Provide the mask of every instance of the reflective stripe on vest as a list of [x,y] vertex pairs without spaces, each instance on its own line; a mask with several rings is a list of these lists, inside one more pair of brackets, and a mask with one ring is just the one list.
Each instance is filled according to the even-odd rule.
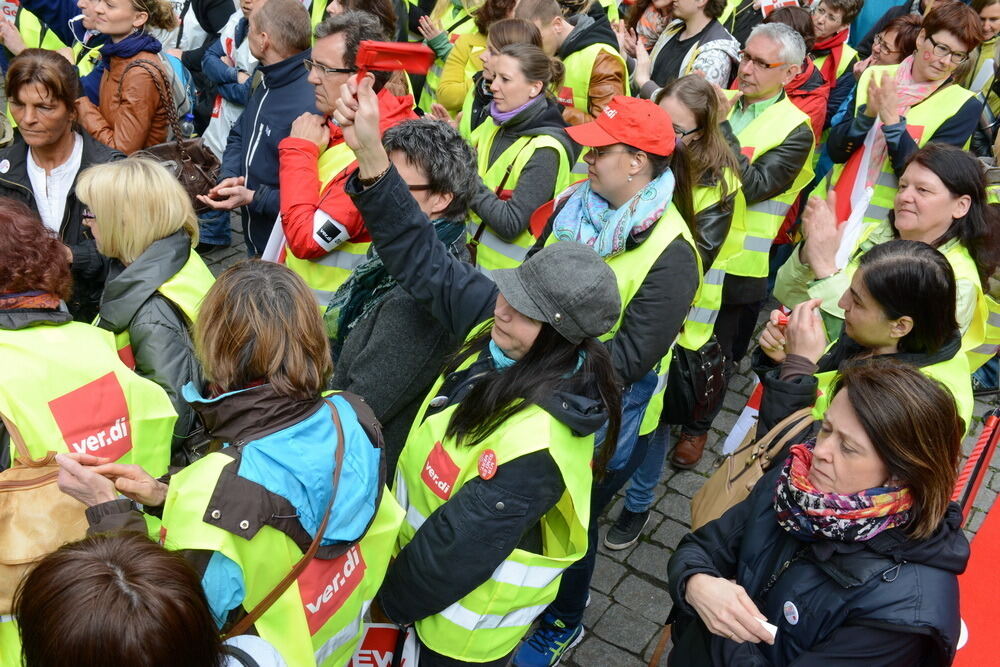
[[962,351],[968,355],[968,362],[970,371],[974,371],[989,358],[976,351],[986,341],[990,313],[988,301],[983,293],[977,267],[968,250],[955,239],[953,239],[937,249],[943,254],[953,269],[956,283],[963,281],[971,284],[975,287],[976,295],[976,302],[972,318],[962,337]]
[[[594,436],[576,437],[569,428],[537,406],[531,406],[504,421],[490,436],[476,446],[459,446],[443,435],[456,405],[426,417],[429,404],[445,379],[441,377],[429,393],[419,411],[398,463],[394,494],[410,516],[429,517],[470,480],[477,477],[484,458],[489,470],[536,451],[547,450],[559,469],[567,487],[558,501],[541,519],[543,554],[514,549],[483,584],[439,613],[417,621],[416,629],[421,641],[435,651],[455,659],[470,662],[484,662],[500,658],[514,649],[534,620],[556,596],[562,571],[586,553],[592,479],[591,464]],[[418,530],[409,521],[400,528],[397,552],[410,542]],[[493,325],[489,320],[469,334],[470,340]],[[476,360],[473,354],[461,367],[466,369]],[[488,524],[477,528],[488,532]]]
[[[321,665],[325,667],[340,667],[348,663],[360,641],[363,629],[361,619],[382,582],[402,518],[402,510],[388,491],[384,490],[374,519],[362,539],[338,558],[330,560],[314,559],[303,573],[254,624],[256,633],[275,647],[289,665]],[[164,509],[162,525],[165,530],[165,546],[172,550],[199,549],[220,552],[235,562],[244,574],[245,596],[241,604],[245,610],[251,609],[273,589],[301,557],[302,553],[291,539],[273,527],[265,525],[249,540],[204,521],[218,479],[226,466],[235,462],[228,455],[216,452],[196,462],[173,477]],[[338,401],[338,407],[344,415],[343,404]]]
[[[371,241],[353,242],[349,241],[339,245],[333,250],[317,259],[306,259],[298,258],[287,244],[285,250],[285,265],[302,278],[312,291],[319,307],[325,309],[339,286],[345,282],[355,268],[366,260]],[[320,156],[317,165],[318,177],[322,194],[330,184],[343,170],[350,168],[355,161],[355,155],[344,141],[327,148]]]
[[[785,216],[802,188],[811,181],[813,174],[811,166],[813,149],[810,145],[810,152],[802,168],[789,188],[773,198],[747,205],[744,224],[746,235],[742,250],[729,260],[726,271],[733,275],[751,277],[766,277],[768,272],[769,250]],[[781,145],[791,133],[803,124],[811,127],[810,119],[785,96],[765,110],[737,135],[743,152],[752,163],[771,150]]]
[[616,50],[607,44],[597,42],[570,54],[563,59],[565,68],[564,80],[557,96],[558,102],[566,107],[573,107],[586,114],[590,114],[589,95],[590,82],[595,61],[599,53],[606,52],[616,58],[621,64],[622,70],[626,75],[624,79],[624,94],[629,96],[629,87],[627,74],[628,70],[622,57]]
[[[910,108],[906,114],[906,130],[919,148],[924,146],[934,135],[944,122],[954,116],[974,94],[956,84],[949,84],[934,93],[918,104]],[[882,164],[880,173],[872,187],[873,196],[863,218],[867,224],[876,224],[885,221],[893,206],[898,183],[890,159],[887,155]],[[814,194],[825,199],[829,190],[837,186],[842,175],[854,173],[863,165],[863,151],[860,145],[845,163],[835,164],[823,185],[814,189]],[[872,77],[886,75],[895,77],[898,65],[868,67],[862,74],[858,83],[854,111],[855,115],[859,114],[862,106],[867,102],[868,85]]]
[[0,412],[18,427],[32,456],[41,459],[48,451],[92,454],[123,463],[139,464],[155,477],[167,471],[176,414],[167,394],[159,385],[132,372],[119,359],[112,333],[77,321],[55,326],[38,326],[17,330],[0,330],[0,365],[4,370],[4,391],[0,393]]
[[[971,422],[974,405],[971,382],[971,375],[966,356],[961,351],[952,358],[932,365],[918,368],[924,375],[941,383],[949,390],[955,400],[958,413],[962,418],[967,429]],[[827,371],[815,374],[817,381],[817,395],[812,414],[816,420],[822,419],[832,399],[831,392],[837,371]]]
[[[675,205],[671,203],[645,240],[637,246],[605,260],[615,275],[622,305],[622,309],[614,326],[610,331],[598,338],[603,341],[610,340],[618,331],[622,323],[624,313],[632,299],[638,292],[655,262],[670,244],[678,237],[683,238],[690,246],[696,258],[699,284],[694,300],[698,300],[702,287],[702,264],[696,245],[686,223]],[[663,391],[666,384],[673,346],[672,342],[665,355],[652,369],[657,375],[657,382],[638,433],[643,435],[655,429],[659,421],[663,403]],[[546,241],[547,246],[558,241],[554,233]]]
[[989,295],[983,295],[989,312],[986,323],[984,341],[983,343],[967,351],[970,368],[978,368],[988,361],[1000,351],[1000,303]]
[[[188,259],[178,272],[159,287],[156,291],[180,309],[190,330],[197,318],[200,307],[205,295],[215,282],[215,278],[202,259],[192,247]],[[131,368],[135,369],[135,360],[131,345],[128,326],[115,334],[116,345],[123,362]],[[100,327],[100,314],[94,322]]]
[[[550,198],[567,187],[572,179],[569,168],[569,159],[563,144],[549,135],[523,136],[518,138],[490,164],[489,158],[494,140],[500,129],[491,119],[483,122],[487,127],[479,134],[476,147],[478,170],[486,187],[495,191],[500,188],[505,192],[513,191],[517,184],[521,172],[538,148],[552,148],[558,155],[558,171]],[[514,268],[523,262],[528,252],[537,240],[527,227],[512,241],[503,241],[476,215],[470,214],[466,229],[469,241],[476,245],[476,264],[480,271],[488,275],[493,269]]]
[[[701,289],[690,310],[676,344],[691,350],[698,350],[707,343],[714,331],[714,324],[721,308],[723,284],[726,273],[725,268],[729,261],[742,247],[742,240],[745,233],[743,229],[731,223],[729,231],[710,268],[704,275]],[[696,225],[700,212],[719,203],[722,198],[722,184],[711,187],[696,187],[693,192]],[[727,190],[732,197],[741,187],[739,179],[730,169],[725,174]],[[734,219],[745,215],[742,209],[743,201],[741,197],[733,197],[733,209],[731,214]]]

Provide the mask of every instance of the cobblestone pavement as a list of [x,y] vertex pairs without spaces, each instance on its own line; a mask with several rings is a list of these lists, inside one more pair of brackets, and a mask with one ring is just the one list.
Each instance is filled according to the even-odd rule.
[[[702,460],[692,471],[676,471],[666,463],[648,525],[639,543],[620,551],[612,551],[600,546],[591,592],[591,601],[584,618],[586,635],[582,643],[570,652],[562,664],[572,667],[631,667],[647,664],[656,646],[662,626],[672,606],[666,583],[666,566],[671,553],[688,530],[690,519],[690,499],[715,469],[726,435],[735,423],[753,385],[749,365],[745,359],[739,373],[732,378],[722,411],[715,421]],[[1000,491],[1000,456],[1000,452],[991,463],[987,477],[976,498],[966,526],[967,533],[971,539]],[[214,273],[219,273],[246,256],[238,220],[234,215],[234,239],[231,247],[206,253],[205,259]],[[963,444],[963,463],[979,436],[983,417],[993,405],[977,398],[973,428]],[[602,519],[601,537],[622,506],[620,496]],[[665,656],[659,664],[666,665]]]

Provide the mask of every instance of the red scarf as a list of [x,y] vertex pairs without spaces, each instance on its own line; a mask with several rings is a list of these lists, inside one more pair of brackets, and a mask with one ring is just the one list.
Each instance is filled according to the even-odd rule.
[[821,41],[816,41],[810,54],[815,60],[825,55],[830,54],[822,64],[820,71],[826,81],[833,86],[836,80],[836,72],[843,54],[843,47],[849,36],[849,28],[845,28]]

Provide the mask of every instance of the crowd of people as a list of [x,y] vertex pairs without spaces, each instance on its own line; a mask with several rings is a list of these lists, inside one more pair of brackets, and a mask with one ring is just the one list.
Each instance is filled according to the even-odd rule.
[[[912,0],[891,8],[860,0],[483,0],[20,0],[15,16],[0,19],[7,142],[0,153],[0,492],[18,492],[2,470],[57,463],[49,492],[77,500],[88,534],[45,554],[0,591],[0,665],[348,665],[371,623],[389,624],[415,644],[423,667],[557,665],[581,639],[599,545],[620,551],[642,539],[665,464],[681,470],[699,466],[729,383],[746,357],[759,382],[759,410],[747,442],[784,428],[783,444],[753,488],[691,532],[659,566],[673,598],[671,665],[950,665],[960,638],[957,584],[971,553],[953,495],[962,440],[972,429],[975,392],[997,392],[1000,342],[1000,133],[1000,0]],[[155,148],[197,137],[221,164],[215,184],[195,193]],[[429,69],[369,68],[359,54],[384,42],[423,43]],[[215,276],[202,256],[229,245],[237,223],[249,256]],[[597,522],[620,491],[625,501],[602,536]],[[0,540],[31,538],[0,526]]]

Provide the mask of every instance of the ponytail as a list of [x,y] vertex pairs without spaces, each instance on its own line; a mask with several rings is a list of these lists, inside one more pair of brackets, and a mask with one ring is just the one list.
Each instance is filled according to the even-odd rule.
[[147,20],[146,25],[155,28],[168,31],[172,30],[178,26],[178,21],[173,9],[173,5],[165,0],[132,0],[132,5],[135,10],[147,13]]

